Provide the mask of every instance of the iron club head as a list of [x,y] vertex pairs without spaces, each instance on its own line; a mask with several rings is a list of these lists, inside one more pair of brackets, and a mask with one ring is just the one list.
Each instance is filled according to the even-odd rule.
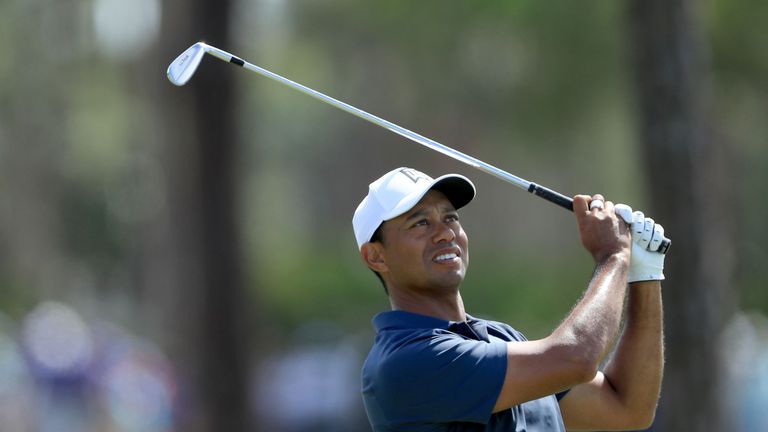
[[205,54],[207,46],[202,42],[197,42],[182,53],[168,66],[167,72],[167,76],[170,82],[178,86],[183,86],[192,77]]

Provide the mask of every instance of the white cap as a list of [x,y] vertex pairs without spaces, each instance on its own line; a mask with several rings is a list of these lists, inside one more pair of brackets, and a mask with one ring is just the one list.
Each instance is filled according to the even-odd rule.
[[462,175],[454,174],[448,174],[434,179],[425,174],[414,169],[402,167],[391,171],[369,185],[368,195],[359,204],[353,216],[353,226],[358,247],[369,241],[379,226],[385,221],[392,219],[405,213],[416,205],[427,192],[433,189],[441,191],[451,202],[457,210],[469,203],[475,197],[475,188],[471,181]]

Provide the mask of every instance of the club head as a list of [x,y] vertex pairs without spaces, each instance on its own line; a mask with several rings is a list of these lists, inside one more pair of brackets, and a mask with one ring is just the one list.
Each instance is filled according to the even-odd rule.
[[169,66],[167,70],[167,76],[170,82],[178,86],[183,86],[194,74],[206,51],[206,45],[202,42],[197,42],[186,50],[173,61]]

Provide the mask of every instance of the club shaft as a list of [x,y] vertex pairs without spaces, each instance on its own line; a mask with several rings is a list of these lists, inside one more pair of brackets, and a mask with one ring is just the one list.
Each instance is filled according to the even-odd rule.
[[[206,52],[224,61],[238,65],[263,76],[274,80],[301,92],[400,135],[422,145],[516,186],[568,210],[573,211],[573,203],[572,199],[553,190],[525,180],[499,168],[412,131],[310,88],[246,61],[221,49],[209,45],[205,45]],[[664,239],[659,249],[660,253],[665,253],[671,243],[668,239]]]
[[446,146],[431,139],[360,109],[291,80],[243,60],[227,52],[207,45],[208,52],[225,61],[231,62],[279,82],[365,120],[380,126],[427,147],[517,186],[525,190],[531,188],[531,183],[514,175],[459,151]]

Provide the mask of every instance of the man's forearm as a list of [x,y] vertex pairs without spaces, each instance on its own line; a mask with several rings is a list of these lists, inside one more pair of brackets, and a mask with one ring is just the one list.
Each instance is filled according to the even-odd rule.
[[663,372],[663,314],[660,281],[636,282],[630,285],[625,328],[613,356],[605,370],[606,377],[614,388],[624,407],[639,418],[650,422],[654,415],[659,396]]
[[579,353],[585,357],[596,369],[614,342],[619,329],[626,291],[626,281],[629,257],[618,253],[598,265],[588,288],[583,297],[553,334],[553,336],[571,339]]

